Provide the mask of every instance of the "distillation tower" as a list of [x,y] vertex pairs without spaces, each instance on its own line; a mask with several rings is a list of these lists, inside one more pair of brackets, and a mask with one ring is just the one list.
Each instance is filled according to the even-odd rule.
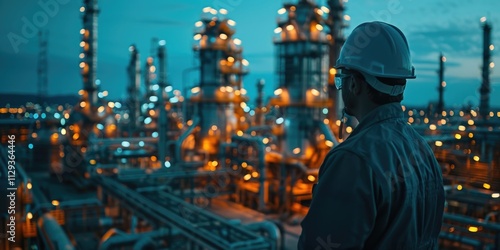
[[[79,92],[81,98],[78,104],[74,106],[70,116],[65,125],[67,143],[64,148],[62,155],[65,168],[63,173],[71,173],[69,176],[78,178],[70,178],[73,180],[81,179],[82,174],[86,172],[87,151],[90,139],[100,137],[116,137],[117,127],[113,112],[114,102],[106,103],[103,97],[107,95],[107,91],[99,92],[99,88],[100,80],[97,79],[97,60],[98,16],[99,12],[97,0],[84,0],[80,11],[83,15],[83,27],[80,31],[81,37],[80,47],[83,49],[79,56],[80,60],[79,65],[83,82],[83,87]],[[88,177],[87,172],[84,177]]]
[[327,117],[330,110],[326,107],[332,106],[332,100],[328,98],[329,54],[329,48],[332,38],[327,29],[325,14],[328,10],[318,6],[312,1],[300,0],[297,5],[285,4],[283,8],[279,10],[278,26],[275,30],[276,70],[278,83],[278,87],[274,92],[275,96],[270,104],[278,106],[280,116],[276,123],[282,127],[279,146],[280,150],[285,157],[295,157],[304,160],[310,168],[317,168],[325,156],[320,154],[327,151],[315,149],[319,145],[333,146],[335,141],[328,126],[330,121]]
[[233,136],[230,150],[225,151],[230,159],[220,159],[224,163],[228,163],[232,170],[237,171],[243,178],[236,181],[236,201],[263,212],[277,212],[285,218],[295,212],[304,210],[310,200],[310,190],[317,177],[319,167],[327,153],[337,143],[329,127],[330,121],[327,117],[332,102],[328,96],[329,58],[329,44],[332,38],[328,33],[325,14],[329,11],[326,7],[320,7],[312,1],[302,0],[295,4],[287,2],[278,12],[279,16],[274,38],[276,63],[277,87],[267,106],[257,108],[261,111],[267,110],[266,118],[272,118],[272,123],[263,126],[255,125]]
[[218,151],[220,143],[229,142],[232,134],[239,130],[244,129],[248,122],[244,111],[246,107],[246,90],[242,88],[242,78],[247,72],[248,61],[242,55],[241,40],[233,37],[235,30],[235,21],[224,17],[228,12],[221,8],[220,13],[214,9],[207,7],[203,9],[202,19],[195,23],[195,44],[193,48],[196,56],[199,60],[200,66],[200,85],[192,88],[190,100],[195,109],[195,117],[190,126],[199,126],[194,138],[195,142],[194,147],[200,151],[194,154],[203,154],[213,159]]

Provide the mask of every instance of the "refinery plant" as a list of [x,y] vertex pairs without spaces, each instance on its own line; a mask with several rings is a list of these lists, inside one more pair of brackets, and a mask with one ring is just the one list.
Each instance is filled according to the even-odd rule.
[[[6,211],[0,210],[1,249],[295,249],[301,232],[300,223],[306,214],[312,198],[311,190],[318,178],[319,167],[330,150],[344,141],[355,128],[357,121],[341,118],[343,103],[334,83],[335,63],[346,37],[347,18],[344,13],[347,3],[343,0],[327,0],[324,7],[311,0],[284,1],[282,8],[278,9],[273,39],[276,82],[246,82],[244,77],[252,71],[242,43],[234,34],[251,31],[237,30],[229,10],[203,7],[200,20],[193,20],[193,37],[178,38],[191,42],[199,82],[177,90],[168,78],[168,42],[154,38],[151,48],[139,48],[130,40],[126,93],[128,98],[118,101],[109,99],[97,78],[99,9],[98,0],[83,0],[79,62],[82,84],[78,101],[69,105],[46,105],[34,102],[21,106],[0,107],[0,175],[3,189],[9,175],[9,135],[16,137],[15,219]],[[439,64],[436,80],[440,100],[425,107],[402,106],[407,120],[428,142],[442,168],[446,197],[445,214],[439,241],[440,249],[500,249],[500,111],[490,107],[491,91],[490,73],[493,67],[491,35],[494,27],[485,18],[481,22],[482,42],[482,81],[477,85],[481,95],[479,107],[448,108],[444,100],[447,56],[441,54],[436,60]],[[40,100],[47,94],[45,34],[40,33],[39,75]],[[244,88],[250,84],[256,84],[257,98],[252,100]],[[272,98],[267,98],[264,89],[265,84],[273,85]],[[148,56],[139,53],[150,49]],[[7,240],[15,234],[15,242]],[[12,232],[11,221],[16,225]]]

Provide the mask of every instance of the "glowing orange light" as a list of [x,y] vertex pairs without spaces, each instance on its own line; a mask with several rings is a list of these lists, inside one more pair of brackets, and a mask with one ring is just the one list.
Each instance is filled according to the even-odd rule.
[[301,149],[297,147],[298,148],[293,149],[293,153],[295,154],[299,154],[301,151]]
[[308,175],[307,179],[312,182],[314,182],[316,180],[315,176],[311,175]]

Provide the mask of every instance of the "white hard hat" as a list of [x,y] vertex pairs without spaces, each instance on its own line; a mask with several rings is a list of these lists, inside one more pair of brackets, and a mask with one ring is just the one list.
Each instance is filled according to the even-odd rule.
[[[363,23],[356,27],[347,39],[342,48],[335,67],[353,69],[361,72],[365,76],[375,76],[370,79],[376,79],[376,77],[393,78],[403,79],[416,78],[415,73],[415,69],[412,64],[408,43],[404,35],[401,30],[394,26],[383,22],[376,21]],[[395,95],[403,92],[404,88],[388,85],[377,81],[378,83],[366,79],[370,85],[377,85],[383,89],[382,92]]]

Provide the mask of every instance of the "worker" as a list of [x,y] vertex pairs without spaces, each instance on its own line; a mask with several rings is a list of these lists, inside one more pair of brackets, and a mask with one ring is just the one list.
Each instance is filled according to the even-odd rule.
[[335,82],[337,89],[341,90],[345,113],[356,118],[360,123],[345,141],[331,150],[326,157],[319,171],[318,183],[313,187],[313,195],[309,210],[301,224],[302,230],[297,249],[378,249],[382,250],[401,249],[437,249],[445,201],[441,169],[429,145],[405,120],[401,104],[407,80],[415,78],[415,70],[412,65],[408,43],[402,31],[395,26],[382,22],[367,22],[356,27],[343,45],[335,67],[337,70]]

